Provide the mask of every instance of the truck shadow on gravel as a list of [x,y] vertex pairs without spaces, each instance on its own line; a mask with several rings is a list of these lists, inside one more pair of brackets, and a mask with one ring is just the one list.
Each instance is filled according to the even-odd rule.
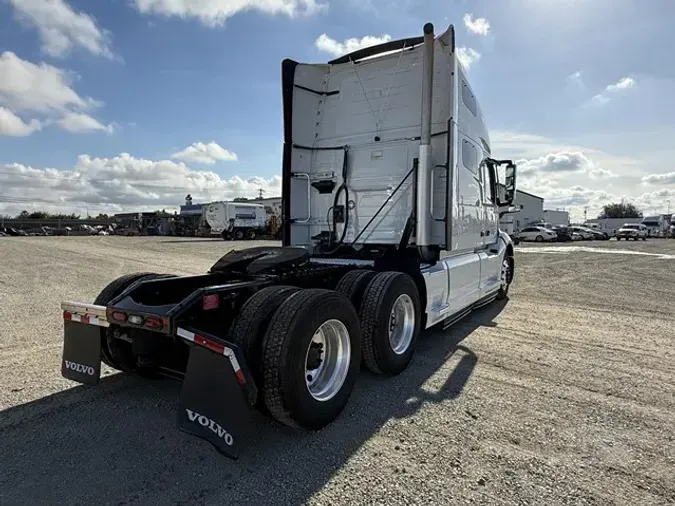
[[[208,443],[178,431],[176,427],[176,410],[180,385],[171,381],[148,381],[118,374],[105,378],[96,389],[81,386],[0,412],[0,504],[108,504],[120,506],[130,504],[301,504],[322,489],[359,449],[390,420],[414,417],[423,404],[438,403],[457,398],[470,378],[479,358],[461,342],[480,326],[495,326],[493,319],[506,307],[503,300],[479,309],[446,331],[432,330],[422,333],[414,360],[406,371],[397,377],[383,378],[362,372],[349,404],[337,421],[318,433],[301,433],[278,425],[256,414],[253,423],[253,438],[237,462],[220,456]],[[461,357],[440,387],[430,393],[421,388],[457,351]],[[384,459],[376,465],[388,465]]]

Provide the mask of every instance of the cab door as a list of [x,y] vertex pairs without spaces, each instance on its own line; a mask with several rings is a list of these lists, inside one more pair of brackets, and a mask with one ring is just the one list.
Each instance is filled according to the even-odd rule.
[[482,238],[483,248],[479,255],[481,259],[481,278],[480,295],[484,297],[499,287],[501,266],[502,259],[496,244],[498,240],[497,185],[495,179],[495,168],[488,159],[484,159],[480,165],[482,221]]
[[497,184],[495,180],[495,169],[488,164],[492,163],[485,159],[480,166],[480,172],[482,192],[482,233],[484,246],[491,246],[498,240],[499,220],[497,210]]

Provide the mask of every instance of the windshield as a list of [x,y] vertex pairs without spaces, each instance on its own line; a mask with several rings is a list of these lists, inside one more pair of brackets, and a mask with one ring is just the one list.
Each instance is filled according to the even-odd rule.
[[639,229],[639,225],[635,224],[624,224],[622,228],[629,229]]

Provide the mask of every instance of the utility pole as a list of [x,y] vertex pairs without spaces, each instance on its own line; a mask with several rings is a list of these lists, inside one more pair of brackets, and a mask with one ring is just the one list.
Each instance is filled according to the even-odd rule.
[[669,200],[665,201],[667,202],[667,214],[670,214],[670,207],[671,201]]
[[265,190],[261,188],[257,191],[259,192],[259,197],[257,198],[262,199],[263,199],[263,195],[265,192]]
[[588,206],[584,207],[584,224],[587,220],[587,215],[588,207],[586,207]]

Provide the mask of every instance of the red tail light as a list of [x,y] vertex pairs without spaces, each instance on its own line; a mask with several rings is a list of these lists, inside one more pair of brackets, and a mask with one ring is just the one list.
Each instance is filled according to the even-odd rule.
[[148,317],[145,321],[145,326],[152,329],[157,330],[161,330],[164,326],[163,322],[160,318],[156,317]]
[[205,311],[219,308],[219,298],[218,294],[213,294],[211,295],[207,295],[203,297],[203,310]]
[[119,311],[113,311],[111,317],[112,315],[112,320],[113,319],[120,322],[124,322],[128,319],[126,313]]

